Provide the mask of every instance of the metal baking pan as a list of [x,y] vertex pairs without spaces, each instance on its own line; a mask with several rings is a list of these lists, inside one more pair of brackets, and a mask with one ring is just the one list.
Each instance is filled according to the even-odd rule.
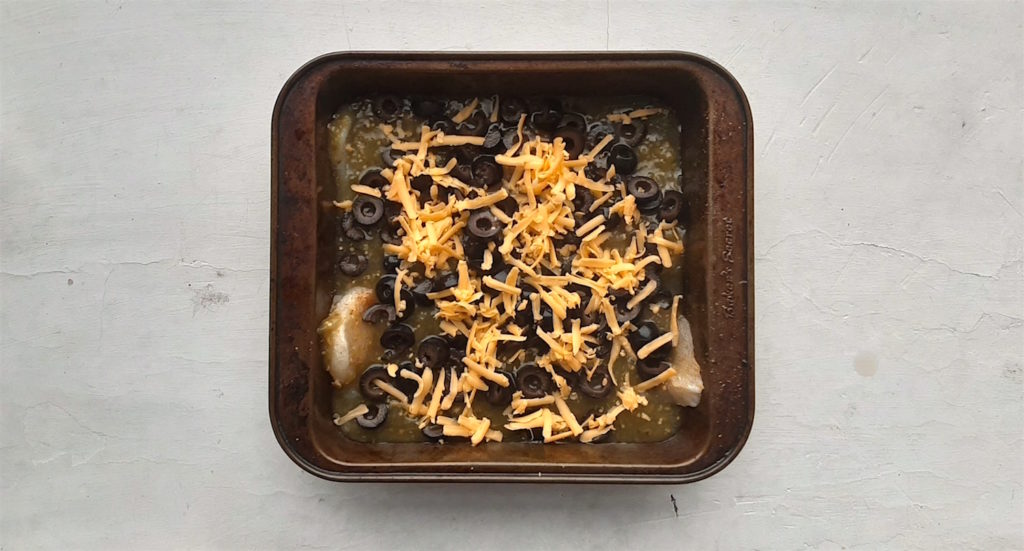
[[[284,451],[301,467],[322,478],[341,481],[513,481],[634,483],[679,483],[700,480],[721,470],[739,453],[751,428],[754,411],[753,317],[753,130],[749,104],[739,84],[722,67],[698,55],[677,52],[456,54],[442,53],[359,53],[331,53],[308,62],[285,83],[273,111],[272,130],[269,404],[272,427]],[[360,443],[345,438],[332,423],[329,376],[322,366],[316,328],[330,304],[317,283],[326,277],[329,241],[324,238],[324,190],[334,186],[326,145],[327,121],[340,105],[361,95],[381,93],[465,96],[498,93],[529,96],[642,95],[657,97],[673,108],[682,127],[683,192],[687,200],[687,251],[684,257],[684,298],[706,387],[699,407],[687,409],[682,427],[673,437],[657,443],[557,444],[506,443],[475,446],[464,445]]]

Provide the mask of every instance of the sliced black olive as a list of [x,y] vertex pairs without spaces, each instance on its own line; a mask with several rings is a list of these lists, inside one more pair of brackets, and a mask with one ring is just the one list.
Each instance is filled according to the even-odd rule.
[[440,275],[435,279],[434,288],[437,291],[442,291],[458,286],[459,276],[455,273],[446,273]]
[[472,161],[471,170],[474,185],[480,188],[484,188],[490,191],[494,191],[500,186],[503,173],[503,169],[498,165],[493,156],[478,156]]
[[422,118],[432,120],[442,115],[444,110],[444,102],[430,98],[418,98],[412,101],[412,110],[415,115]]
[[661,279],[660,275],[655,273],[649,272],[645,274],[645,279],[639,288],[647,287],[651,282],[655,282],[655,292],[664,288]]
[[638,205],[638,209],[642,215],[648,216],[656,214],[659,210],[661,206],[662,200],[662,194],[659,189],[657,197],[655,199],[644,205]]
[[[588,179],[596,181],[604,178],[607,173],[607,168],[598,166],[593,162],[588,164],[585,170],[585,174]],[[600,154],[607,155],[607,151],[602,151]]]
[[349,211],[342,214],[340,218],[340,226],[343,232],[346,232],[356,226],[355,219],[352,213]]
[[384,331],[380,339],[380,344],[385,348],[397,351],[403,351],[412,347],[415,342],[415,336],[412,328],[408,324],[400,323],[390,327]]
[[554,384],[550,374],[545,370],[536,364],[531,362],[527,362],[520,366],[515,373],[516,386],[522,391],[525,398],[537,398],[542,397],[548,394],[553,390]]
[[[401,228],[389,225],[381,229],[380,234],[381,241],[384,243],[396,245],[400,245],[402,241]],[[395,270],[397,270],[397,266],[396,264]]]
[[669,362],[662,360],[653,360],[649,357],[638,362],[636,366],[637,371],[641,378],[647,380],[660,374],[671,366]]
[[[506,197],[506,198],[500,201],[496,204],[497,208],[510,217],[514,215],[518,209],[518,204],[514,198],[510,197]],[[579,193],[578,189],[582,189],[577,187],[577,193]]]
[[491,251],[491,267],[487,269],[482,268],[485,258],[484,251],[488,250],[486,242],[472,236],[463,238],[463,244],[466,255],[467,264],[472,269],[484,275],[491,275],[505,268],[506,264],[501,254],[495,251]]
[[[533,323],[533,318],[532,309],[528,300],[527,299],[525,308],[519,309],[516,310],[514,318],[515,323],[521,328],[529,328]],[[529,341],[529,335],[527,337]]]
[[[589,301],[593,292],[593,291],[590,287],[577,283],[570,283],[567,287],[568,291],[579,296],[581,300],[581,304],[578,308],[582,311]],[[568,259],[569,262],[566,265],[571,267],[571,263],[572,259]]]
[[429,306],[434,302],[426,294],[433,292],[434,284],[433,280],[425,279],[418,283],[412,288],[411,292],[414,299],[419,305],[425,306]]
[[554,99],[545,99],[538,108],[531,114],[531,121],[534,127],[542,131],[550,132],[556,129],[562,117],[562,109],[560,103]]
[[505,266],[491,276],[496,280],[500,282],[505,283],[511,270],[506,266]]
[[610,165],[610,153],[608,148],[606,147],[599,152],[594,158],[592,162],[588,164],[585,170],[585,175],[592,180],[599,180],[606,177],[608,169]]
[[353,202],[352,211],[356,221],[360,224],[366,226],[371,226],[379,222],[384,217],[384,206],[383,201],[379,198],[367,195],[359,194]]
[[485,149],[492,152],[497,150],[502,144],[503,133],[499,124],[496,123],[489,126],[484,137],[484,142],[482,146]]
[[591,398],[598,399],[608,396],[613,388],[613,384],[606,368],[602,366],[596,369],[589,380],[585,375],[578,377],[576,388],[580,393]]
[[515,432],[521,433],[524,441],[529,442],[543,442],[544,440],[543,432],[542,428],[533,427],[520,431]]
[[660,309],[670,308],[673,301],[673,296],[667,289],[661,288],[653,293],[646,301],[649,306],[656,306]]
[[418,374],[422,374],[422,370],[418,369],[412,361],[403,361],[398,364],[397,377],[392,380],[393,386],[403,393],[411,401],[418,387],[418,383],[414,380],[401,376],[401,371],[406,370]]
[[661,205],[658,211],[658,215],[661,220],[668,222],[678,221],[683,208],[684,200],[682,193],[676,190],[668,190],[664,192]]
[[543,131],[539,131],[531,126],[527,124],[524,128],[523,133],[523,137],[524,143],[532,141],[538,137],[541,136],[549,140],[551,136],[551,132]]
[[557,254],[567,257],[574,256],[579,249],[579,246],[582,241],[582,239],[570,233],[555,242],[555,245]]
[[[570,387],[575,387],[578,377],[582,376],[585,377],[585,372],[573,372],[563,369],[559,367],[554,368],[556,374],[564,379]],[[557,389],[557,385],[553,385],[552,389]]]
[[403,107],[401,99],[393,95],[383,95],[374,99],[373,104],[373,108],[374,114],[383,119],[387,120],[391,120],[397,117],[401,112]]
[[590,214],[589,210],[594,201],[593,193],[581,186],[576,186],[575,191],[575,195],[572,201],[575,212],[583,214],[585,216]]
[[607,231],[613,231],[617,230],[624,225],[624,220],[620,213],[616,213],[612,214],[608,209],[604,209],[603,213],[606,219],[604,224]]
[[[651,263],[646,266],[646,274],[660,274],[664,268],[660,263]],[[653,243],[648,242],[645,247],[645,251],[643,256],[659,255],[658,246]]]
[[[438,186],[438,199],[443,202],[448,202],[450,197],[454,197],[457,200],[461,200],[465,197],[462,191],[455,188],[443,186]],[[463,179],[456,174],[459,172],[464,172],[469,173],[468,167],[463,165],[459,165],[449,174],[461,180]],[[467,179],[463,182],[471,181],[471,172],[469,176],[463,176]]]
[[622,301],[615,309],[616,319],[620,325],[634,320],[642,313],[642,304],[636,304],[633,308],[629,308],[627,301]]
[[[662,333],[654,322],[649,320],[641,323],[628,335],[627,339],[634,351],[639,349],[661,335]],[[664,350],[664,347],[659,350]]]
[[[560,267],[560,274],[564,274],[568,273],[572,271],[572,263],[573,259],[570,255],[563,258]],[[573,292],[571,287],[568,291]]]
[[390,223],[396,227],[401,227],[398,225],[397,218],[403,213],[403,207],[400,202],[386,201],[384,209],[385,216],[389,223]]
[[453,149],[453,155],[459,164],[470,166],[473,160],[484,153],[481,147],[469,144],[466,144]]
[[591,147],[595,146],[605,138],[605,136],[614,135],[615,131],[614,127],[607,121],[601,120],[591,123],[587,128],[587,145]]
[[359,379],[358,387],[361,394],[368,400],[385,400],[386,394],[380,387],[375,384],[375,381],[389,382],[391,378],[388,374],[384,365],[379,364],[375,364],[366,368]]
[[499,357],[507,359],[519,351],[527,348],[524,341],[503,341],[498,344],[497,352]]
[[583,151],[585,144],[585,135],[581,129],[571,126],[563,126],[558,128],[555,134],[556,138],[562,138],[566,152],[568,153],[570,159],[577,159]]
[[453,336],[445,336],[450,346],[450,353],[453,358],[457,355],[457,351],[461,350],[463,357],[468,343],[468,338],[460,333]]
[[524,344],[529,348],[535,350],[538,355],[542,355],[548,353],[550,347],[547,342],[540,338],[538,334],[534,331],[527,332],[527,339]]
[[481,111],[477,109],[470,117],[460,124],[457,125],[456,130],[459,135],[485,136],[489,127],[489,118]]
[[[574,232],[571,231],[558,238],[556,245],[560,247],[567,245],[577,246],[582,243],[582,237],[576,235]],[[571,261],[571,255],[565,257]],[[563,269],[563,274],[567,273],[567,271]]]
[[347,239],[354,241],[360,241],[367,240],[371,237],[365,229],[356,223],[356,219],[352,212],[346,212],[341,217],[340,222],[342,233]]
[[430,199],[430,189],[433,183],[433,178],[427,174],[420,174],[410,179],[410,186],[421,194],[421,198],[425,197],[426,199]]
[[503,224],[488,210],[481,209],[474,212],[470,215],[467,227],[469,231],[473,236],[483,240],[489,240],[500,234]]
[[375,292],[379,302],[383,304],[393,304],[394,298],[394,291],[396,280],[396,276],[391,274],[386,274],[379,279],[375,286]]
[[560,121],[560,126],[565,127],[574,128],[580,131],[585,138],[587,131],[587,125],[584,116],[578,113],[564,113]]
[[383,162],[386,167],[393,167],[396,161],[406,155],[406,152],[392,148],[388,147],[382,151],[381,157]]
[[630,174],[634,172],[638,163],[638,159],[634,150],[631,146],[623,143],[616,143],[609,151],[609,162],[616,167],[616,174]]
[[456,134],[457,129],[455,123],[449,120],[445,119],[436,121],[431,125],[432,130],[439,131],[447,135],[452,135]]
[[541,318],[539,321],[540,327],[544,330],[548,332],[553,331],[553,327],[554,319],[553,313],[549,306],[543,305],[541,308]]
[[371,305],[364,313],[362,319],[366,322],[376,324],[384,323],[385,324],[390,324],[397,320],[397,316],[393,304],[378,304]]
[[589,313],[585,313],[580,316],[581,321],[583,328],[593,324],[597,324],[599,325],[603,318],[606,322],[607,321],[604,313],[598,309],[594,311]]
[[359,183],[360,184],[368,187],[380,189],[389,184],[389,181],[382,175],[380,169],[372,169],[365,172],[361,177]]
[[633,176],[627,180],[626,184],[627,192],[634,197],[638,206],[647,206],[659,200],[661,195],[660,188],[655,180],[646,176]]
[[370,233],[364,228],[357,226],[355,226],[343,231],[345,235],[349,240],[356,241],[363,241],[370,240],[372,237]]
[[615,127],[615,132],[616,138],[622,142],[634,147],[638,146],[643,140],[646,134],[647,126],[643,120],[635,119],[628,123],[617,123]]
[[436,368],[445,364],[449,358],[450,348],[447,342],[443,337],[437,335],[433,335],[425,338],[421,341],[417,350],[417,358],[425,367],[432,368]]
[[[415,363],[410,360],[404,360],[398,364],[398,370],[399,374],[403,370],[407,370],[418,374],[422,372],[422,369],[416,367]],[[412,386],[414,392],[417,387],[414,380]],[[404,379],[404,378],[399,375],[399,379]]]
[[499,104],[499,115],[501,120],[508,124],[518,124],[522,114],[526,112],[527,108],[526,104],[521,98],[509,97],[507,98],[501,98]]
[[517,127],[507,129],[503,132],[501,140],[501,144],[506,150],[512,148],[519,140]]
[[[474,181],[473,172],[469,164],[459,164],[454,167],[450,173],[451,176],[468,185],[472,185]],[[452,190],[456,192],[459,190]],[[445,198],[447,200],[447,193]],[[447,187],[442,189],[448,189]]]
[[605,340],[593,348],[596,358],[607,358],[611,351],[611,344]]
[[425,426],[422,430],[423,435],[430,441],[437,441],[441,439],[444,435],[443,429],[443,425],[432,423]]
[[488,388],[484,394],[485,400],[489,403],[496,406],[505,406],[511,403],[512,395],[515,391],[516,381],[508,372],[499,369],[494,373],[505,378],[510,383],[506,386],[502,386],[492,381],[487,382]]
[[338,263],[339,270],[345,275],[351,277],[355,277],[364,273],[368,266],[368,260],[366,256],[359,253],[351,252],[342,256]]
[[381,425],[386,421],[388,412],[388,407],[386,403],[366,403],[369,411],[361,416],[357,417],[356,421],[359,426],[365,429],[375,429]]

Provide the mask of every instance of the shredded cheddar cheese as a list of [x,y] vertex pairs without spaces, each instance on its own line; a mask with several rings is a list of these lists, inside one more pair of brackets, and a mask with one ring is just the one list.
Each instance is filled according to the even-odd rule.
[[[459,353],[465,370],[426,368],[418,362],[419,374],[388,363],[388,373],[417,383],[410,397],[388,382],[375,379],[374,384],[401,405],[420,427],[437,422],[446,437],[468,439],[472,445],[503,440],[502,430],[539,430],[545,443],[567,440],[591,443],[615,429],[615,420],[624,411],[636,411],[648,403],[642,393],[666,382],[675,372],[671,368],[653,378],[630,387],[626,376],[617,382],[615,364],[623,357],[643,359],[666,345],[679,343],[676,318],[680,296],[673,296],[671,330],[634,350],[626,338],[640,321],[619,323],[613,298],[628,292],[627,308],[632,310],[651,297],[659,286],[647,270],[655,266],[669,268],[684,248],[674,223],[648,228],[636,202],[611,165],[598,180],[589,179],[587,168],[615,139],[610,134],[572,160],[562,139],[525,138],[526,115],[521,115],[516,128],[516,143],[492,158],[503,169],[501,187],[485,189],[463,182],[458,160],[437,148],[484,145],[484,137],[452,135],[423,126],[417,139],[401,128],[383,124],[379,127],[391,148],[404,154],[380,174],[388,181],[381,189],[352,183],[351,192],[383,199],[399,207],[397,241],[381,246],[385,253],[400,257],[393,290],[395,312],[401,316],[409,306],[401,296],[424,278],[456,272],[455,286],[425,293],[436,309],[433,313],[442,334],[465,339],[465,350]],[[547,371],[555,385],[549,394],[539,398],[524,398],[521,392],[514,393],[503,424],[473,414],[472,405],[477,393],[510,386],[510,379],[500,372],[526,357]],[[569,406],[573,390],[565,372],[590,379],[602,365],[607,368],[619,402],[610,409],[580,421]],[[466,254],[471,242],[464,242],[471,213],[488,212],[501,226],[500,234],[475,258]],[[481,108],[491,123],[498,121],[499,96],[482,103],[475,97],[450,119],[458,125],[467,121]],[[662,109],[646,108],[608,116],[609,120],[625,123],[663,113]],[[524,357],[524,349],[509,353],[503,347],[535,338],[544,344],[541,350]],[[581,194],[593,194],[588,212],[599,214],[579,219],[574,201]],[[335,419],[344,423],[370,411],[364,404]],[[466,405],[457,418],[451,413],[461,395]],[[353,201],[334,201],[336,207],[350,211]],[[610,358],[598,352],[600,346],[611,346]],[[491,276],[504,267],[503,278]],[[506,207],[508,200],[514,201],[515,211]]]
[[378,189],[363,185],[357,184],[352,184],[351,187],[352,191],[356,193],[363,194],[377,198],[381,198],[381,191]]
[[463,122],[469,118],[475,110],[479,104],[479,98],[475,98],[455,115],[450,119],[457,124],[459,124]]
[[347,413],[346,414],[334,417],[333,422],[336,426],[341,426],[369,412],[368,406],[364,404],[359,404]]
[[677,373],[675,369],[670,367],[658,375],[652,378],[638,384],[633,388],[638,392],[645,392],[666,382],[673,377]]

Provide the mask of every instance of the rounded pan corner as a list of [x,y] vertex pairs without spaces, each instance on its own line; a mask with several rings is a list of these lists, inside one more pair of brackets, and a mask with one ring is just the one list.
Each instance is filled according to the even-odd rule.
[[728,453],[711,465],[687,478],[684,482],[696,482],[710,477],[717,474],[723,470],[733,462],[744,448],[746,444],[752,429],[755,414],[754,399],[753,392],[751,392],[750,412],[743,430],[739,435],[735,442],[730,448]]
[[742,106],[745,117],[748,123],[752,122],[752,117],[749,100],[742,86],[734,75],[720,63],[709,57],[697,53],[682,51],[664,51],[660,52],[650,52],[651,54],[660,55],[670,60],[688,62],[697,62],[704,66],[720,77],[735,91]]
[[[276,398],[274,390],[276,388],[271,383],[271,388],[268,412],[270,424],[276,440],[284,454],[294,463],[303,470],[315,476],[329,480],[332,478],[328,474],[315,465],[297,449],[291,445],[286,434],[278,421],[278,415],[275,408]],[[271,379],[273,380],[274,361],[271,358]]]
[[319,55],[307,61],[300,66],[286,79],[277,95],[272,113],[272,127],[276,130],[277,125],[282,107],[286,98],[293,88],[314,69],[325,62],[346,57],[355,59],[359,58],[359,52],[345,51],[331,52]]
[[361,481],[378,482],[401,481],[387,476],[376,476],[369,474],[336,470],[327,470],[315,464],[312,459],[291,444],[287,436],[277,420],[277,415],[272,404],[270,410],[270,422],[276,439],[284,454],[298,467],[309,474],[321,479],[334,482],[357,482]]

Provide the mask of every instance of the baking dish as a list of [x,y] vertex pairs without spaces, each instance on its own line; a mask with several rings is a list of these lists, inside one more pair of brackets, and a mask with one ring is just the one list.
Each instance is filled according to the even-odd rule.
[[[750,431],[754,409],[753,354],[753,298],[752,121],[746,98],[736,81],[719,66],[694,54],[647,52],[642,53],[518,54],[336,53],[306,63],[283,87],[275,107],[272,125],[272,212],[270,310],[270,415],[275,434],[287,454],[307,471],[327,479],[353,481],[420,480],[487,481],[628,482],[674,483],[697,480],[717,472],[736,456]],[[478,446],[352,442],[340,434],[331,421],[330,380],[321,363],[316,327],[330,305],[330,297],[322,284],[328,272],[326,229],[333,179],[326,149],[327,120],[345,100],[372,93],[462,95],[509,93],[524,95],[577,96],[599,94],[654,96],[672,107],[682,128],[683,192],[686,198],[687,250],[684,261],[685,312],[690,320],[706,387],[699,407],[685,409],[682,427],[672,438],[656,443],[571,444],[544,446],[527,443],[506,443]]]

